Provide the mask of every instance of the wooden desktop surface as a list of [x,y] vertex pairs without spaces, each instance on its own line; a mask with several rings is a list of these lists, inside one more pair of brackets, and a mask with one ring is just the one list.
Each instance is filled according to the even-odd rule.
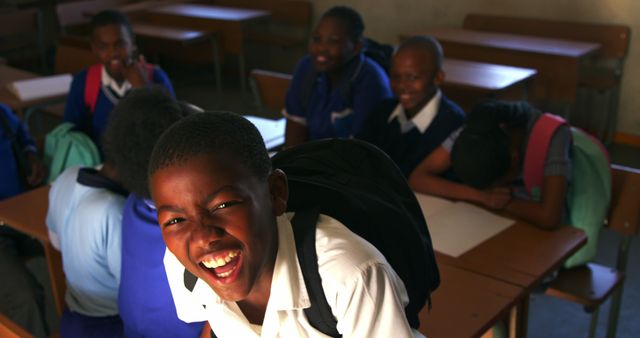
[[171,25],[188,28],[204,30],[218,33],[220,41],[223,51],[238,54],[244,53],[244,27],[247,23],[262,19],[266,19],[270,16],[270,12],[263,10],[226,7],[201,4],[174,4],[149,10],[145,14],[144,19],[152,23],[161,25],[162,24]]
[[17,230],[38,239],[43,242],[48,242],[48,231],[45,223],[48,206],[48,195],[50,188],[49,184],[13,197],[0,201],[0,224],[8,225]]
[[486,63],[448,58],[443,59],[443,69],[446,74],[444,86],[451,88],[470,88],[490,92],[499,92],[527,81],[533,78],[538,72],[534,69],[517,67]]
[[33,100],[23,101],[7,89],[7,85],[15,81],[31,79],[39,77],[40,75],[11,67],[7,65],[0,64],[0,102],[8,106],[19,116],[23,116],[23,110],[26,108],[62,100],[67,95],[59,95]]
[[432,295],[432,308],[430,312],[426,305],[419,315],[421,325],[419,331],[430,338],[460,338],[479,337],[488,330],[499,320],[505,317],[508,313],[525,295],[522,288],[446,264],[439,264],[441,283],[439,287]]
[[457,28],[433,27],[399,35],[401,39],[416,35],[431,35],[440,42],[447,57],[537,69],[538,74],[535,80],[532,94],[535,99],[546,99],[563,102],[573,103],[576,99],[580,62],[600,49],[600,44],[593,43],[510,34],[475,31]]

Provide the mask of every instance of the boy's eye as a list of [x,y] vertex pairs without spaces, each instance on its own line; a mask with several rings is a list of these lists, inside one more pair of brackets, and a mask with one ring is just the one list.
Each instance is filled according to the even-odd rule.
[[237,204],[242,203],[239,201],[228,201],[221,203],[214,206],[210,211],[212,213],[218,210],[227,208]]
[[184,221],[184,218],[174,218],[164,223],[163,226],[165,227],[173,225],[180,223]]

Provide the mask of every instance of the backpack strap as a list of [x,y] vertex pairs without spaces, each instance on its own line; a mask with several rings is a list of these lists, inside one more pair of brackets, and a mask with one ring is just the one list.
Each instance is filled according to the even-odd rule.
[[304,309],[305,315],[312,326],[326,335],[333,337],[342,337],[337,330],[337,322],[331,311],[331,308],[327,301],[322,285],[321,278],[319,271],[317,255],[315,243],[316,239],[316,226],[319,215],[319,209],[304,209],[296,212],[292,220],[292,225],[296,246],[297,255],[310,301],[311,301],[311,307]]
[[558,127],[567,123],[563,118],[547,113],[543,113],[538,119],[532,129],[528,139],[523,167],[523,177],[526,188],[529,194],[532,194],[534,188],[542,186],[544,175],[544,166],[549,146],[553,135]]
[[94,113],[99,91],[101,86],[102,64],[94,64],[88,68],[86,77],[85,84],[84,98],[85,104],[89,109],[90,114]]
[[[102,64],[94,64],[88,68],[86,77],[85,84],[84,98],[85,104],[89,109],[90,114],[94,113],[101,86]],[[145,64],[147,73],[147,79],[152,82],[153,76],[154,66],[151,64]]]

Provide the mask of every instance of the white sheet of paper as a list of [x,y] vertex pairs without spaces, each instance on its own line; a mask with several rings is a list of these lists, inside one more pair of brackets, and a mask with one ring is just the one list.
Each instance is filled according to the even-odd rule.
[[62,75],[57,75],[41,77],[30,79],[15,81],[7,85],[7,88],[18,97],[21,101],[27,101],[63,95],[68,93],[72,79],[71,74],[60,74]]
[[259,130],[264,141],[267,149],[271,149],[284,144],[284,137],[285,133],[286,119],[282,118],[274,120],[250,115],[245,115],[244,117],[255,125],[258,130]]
[[436,197],[416,194],[426,219],[433,245],[436,251],[455,257],[459,256],[514,224],[514,220],[499,216],[477,206],[463,202],[453,202]]

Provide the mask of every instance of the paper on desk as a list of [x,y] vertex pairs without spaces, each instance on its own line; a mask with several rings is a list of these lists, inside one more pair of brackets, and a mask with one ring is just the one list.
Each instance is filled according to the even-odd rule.
[[286,124],[285,118],[275,119],[277,120],[270,119],[249,115],[243,116],[248,120],[254,124],[259,131],[265,143],[266,148],[271,149],[281,145],[284,143],[285,128]]
[[436,197],[416,194],[426,219],[434,248],[437,251],[455,257],[459,256],[512,225],[516,221],[499,216],[477,206],[463,202],[453,202]]
[[15,81],[7,84],[7,88],[22,101],[27,101],[64,95],[68,93],[72,78],[71,74],[62,74],[60,75],[55,75]]

